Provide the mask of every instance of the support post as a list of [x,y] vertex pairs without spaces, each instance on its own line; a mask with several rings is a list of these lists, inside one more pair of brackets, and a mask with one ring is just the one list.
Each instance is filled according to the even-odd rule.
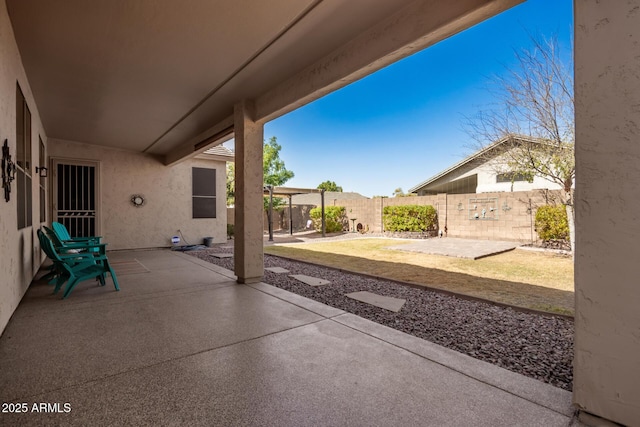
[[580,420],[589,425],[614,425],[600,420],[588,419],[590,414],[623,425],[638,425],[640,418],[640,309],[638,242],[640,235],[638,185],[640,181],[640,143],[638,130],[640,125],[640,16],[638,12],[640,1],[605,2],[591,1],[575,1],[575,158],[576,170],[575,193],[575,321],[573,402],[582,412]]
[[290,235],[293,235],[293,228],[292,209],[292,195],[290,195],[288,196],[289,200],[289,221]]
[[324,200],[325,191],[323,188],[321,191],[321,214],[322,236],[324,237],[326,236],[325,231],[326,227],[325,218],[325,198]]
[[267,187],[269,191],[269,198],[268,219],[268,225],[269,237],[268,241],[273,243],[273,186],[269,185]]
[[234,105],[234,128],[236,157],[235,168],[235,230],[234,253],[234,265],[238,283],[253,283],[261,281],[264,273],[263,248],[263,124],[253,121],[253,102],[244,100]]

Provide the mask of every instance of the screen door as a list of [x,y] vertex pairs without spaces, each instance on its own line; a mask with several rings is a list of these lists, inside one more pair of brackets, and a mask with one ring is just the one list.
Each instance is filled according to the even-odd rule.
[[85,237],[99,235],[98,218],[98,196],[99,164],[95,162],[89,162],[61,160],[54,160],[54,173],[53,220],[64,224],[72,237]]

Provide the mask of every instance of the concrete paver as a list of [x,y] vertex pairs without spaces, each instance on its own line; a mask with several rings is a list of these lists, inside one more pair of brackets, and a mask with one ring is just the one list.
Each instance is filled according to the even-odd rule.
[[280,267],[267,267],[264,269],[274,273],[281,274],[289,273],[290,271],[284,268]]
[[344,295],[350,298],[394,312],[399,312],[402,308],[407,299],[396,298],[384,296],[370,292],[366,291],[360,291],[351,293]]
[[323,279],[301,274],[297,274],[295,275],[290,275],[290,277],[294,278],[308,285],[313,286],[321,286],[330,284],[330,281]]
[[476,259],[505,252],[514,249],[521,244],[514,242],[449,238],[432,238],[401,245],[389,245],[387,249],[448,256],[461,258]]

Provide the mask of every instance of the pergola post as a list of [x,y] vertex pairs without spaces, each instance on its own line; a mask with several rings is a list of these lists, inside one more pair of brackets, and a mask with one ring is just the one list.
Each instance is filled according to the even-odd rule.
[[325,221],[325,198],[324,200],[325,191],[323,188],[321,191],[321,216],[322,232],[322,236],[325,237],[326,222]]
[[293,235],[293,228],[292,209],[292,195],[290,195],[288,196],[289,202],[289,221],[290,235]]
[[268,226],[269,236],[268,241],[273,242],[273,186],[269,185],[267,186],[269,193],[269,197],[268,218]]

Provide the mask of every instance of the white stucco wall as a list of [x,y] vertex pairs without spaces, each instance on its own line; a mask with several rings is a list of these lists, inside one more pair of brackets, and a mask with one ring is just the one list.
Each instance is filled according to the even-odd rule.
[[640,201],[638,187],[640,183],[640,0],[618,1],[582,0],[575,3],[576,162],[577,166],[576,199],[576,240],[575,277],[576,295],[574,381],[574,401],[581,409],[628,426],[640,426],[640,264],[638,260],[640,236]]
[[494,192],[531,191],[543,189],[554,190],[562,190],[560,185],[538,176],[534,176],[533,182],[524,181],[506,182],[497,183],[497,178],[498,172],[500,169],[500,161],[497,159],[474,168],[473,172],[478,174],[478,178],[477,193]]
[[[39,194],[38,179],[34,176],[32,180],[33,211],[33,226],[17,230],[16,180],[12,184],[11,200],[5,203],[3,190],[0,199],[0,333],[2,332],[42,262],[41,253],[35,232],[39,224]],[[35,167],[38,163],[39,144],[38,135],[47,145],[47,138],[41,124],[38,112],[20,57],[4,1],[0,1],[0,146],[8,139],[12,159],[16,161],[16,83],[19,84],[25,97],[32,116],[32,175],[35,175]]]
[[[108,244],[108,250],[131,249],[171,246],[171,239],[180,229],[185,240],[180,243],[201,244],[204,237],[214,237],[214,243],[226,242],[226,171],[224,162],[198,159],[187,160],[173,166],[166,166],[153,156],[117,149],[106,148],[88,144],[50,139],[49,153],[52,158],[60,158],[82,160],[90,160],[99,162],[100,178],[100,233]],[[192,167],[216,168],[217,219],[192,219]],[[133,194],[142,194],[145,199],[145,206],[134,207],[130,200]]]
[[563,188],[558,184],[541,177],[535,176],[533,182],[516,182],[496,183],[497,172],[503,169],[504,162],[497,158],[488,161],[478,160],[473,161],[458,168],[429,185],[429,188],[435,188],[447,183],[475,175],[477,175],[477,186],[475,192],[479,193],[494,192],[531,191],[540,189],[559,190]]

